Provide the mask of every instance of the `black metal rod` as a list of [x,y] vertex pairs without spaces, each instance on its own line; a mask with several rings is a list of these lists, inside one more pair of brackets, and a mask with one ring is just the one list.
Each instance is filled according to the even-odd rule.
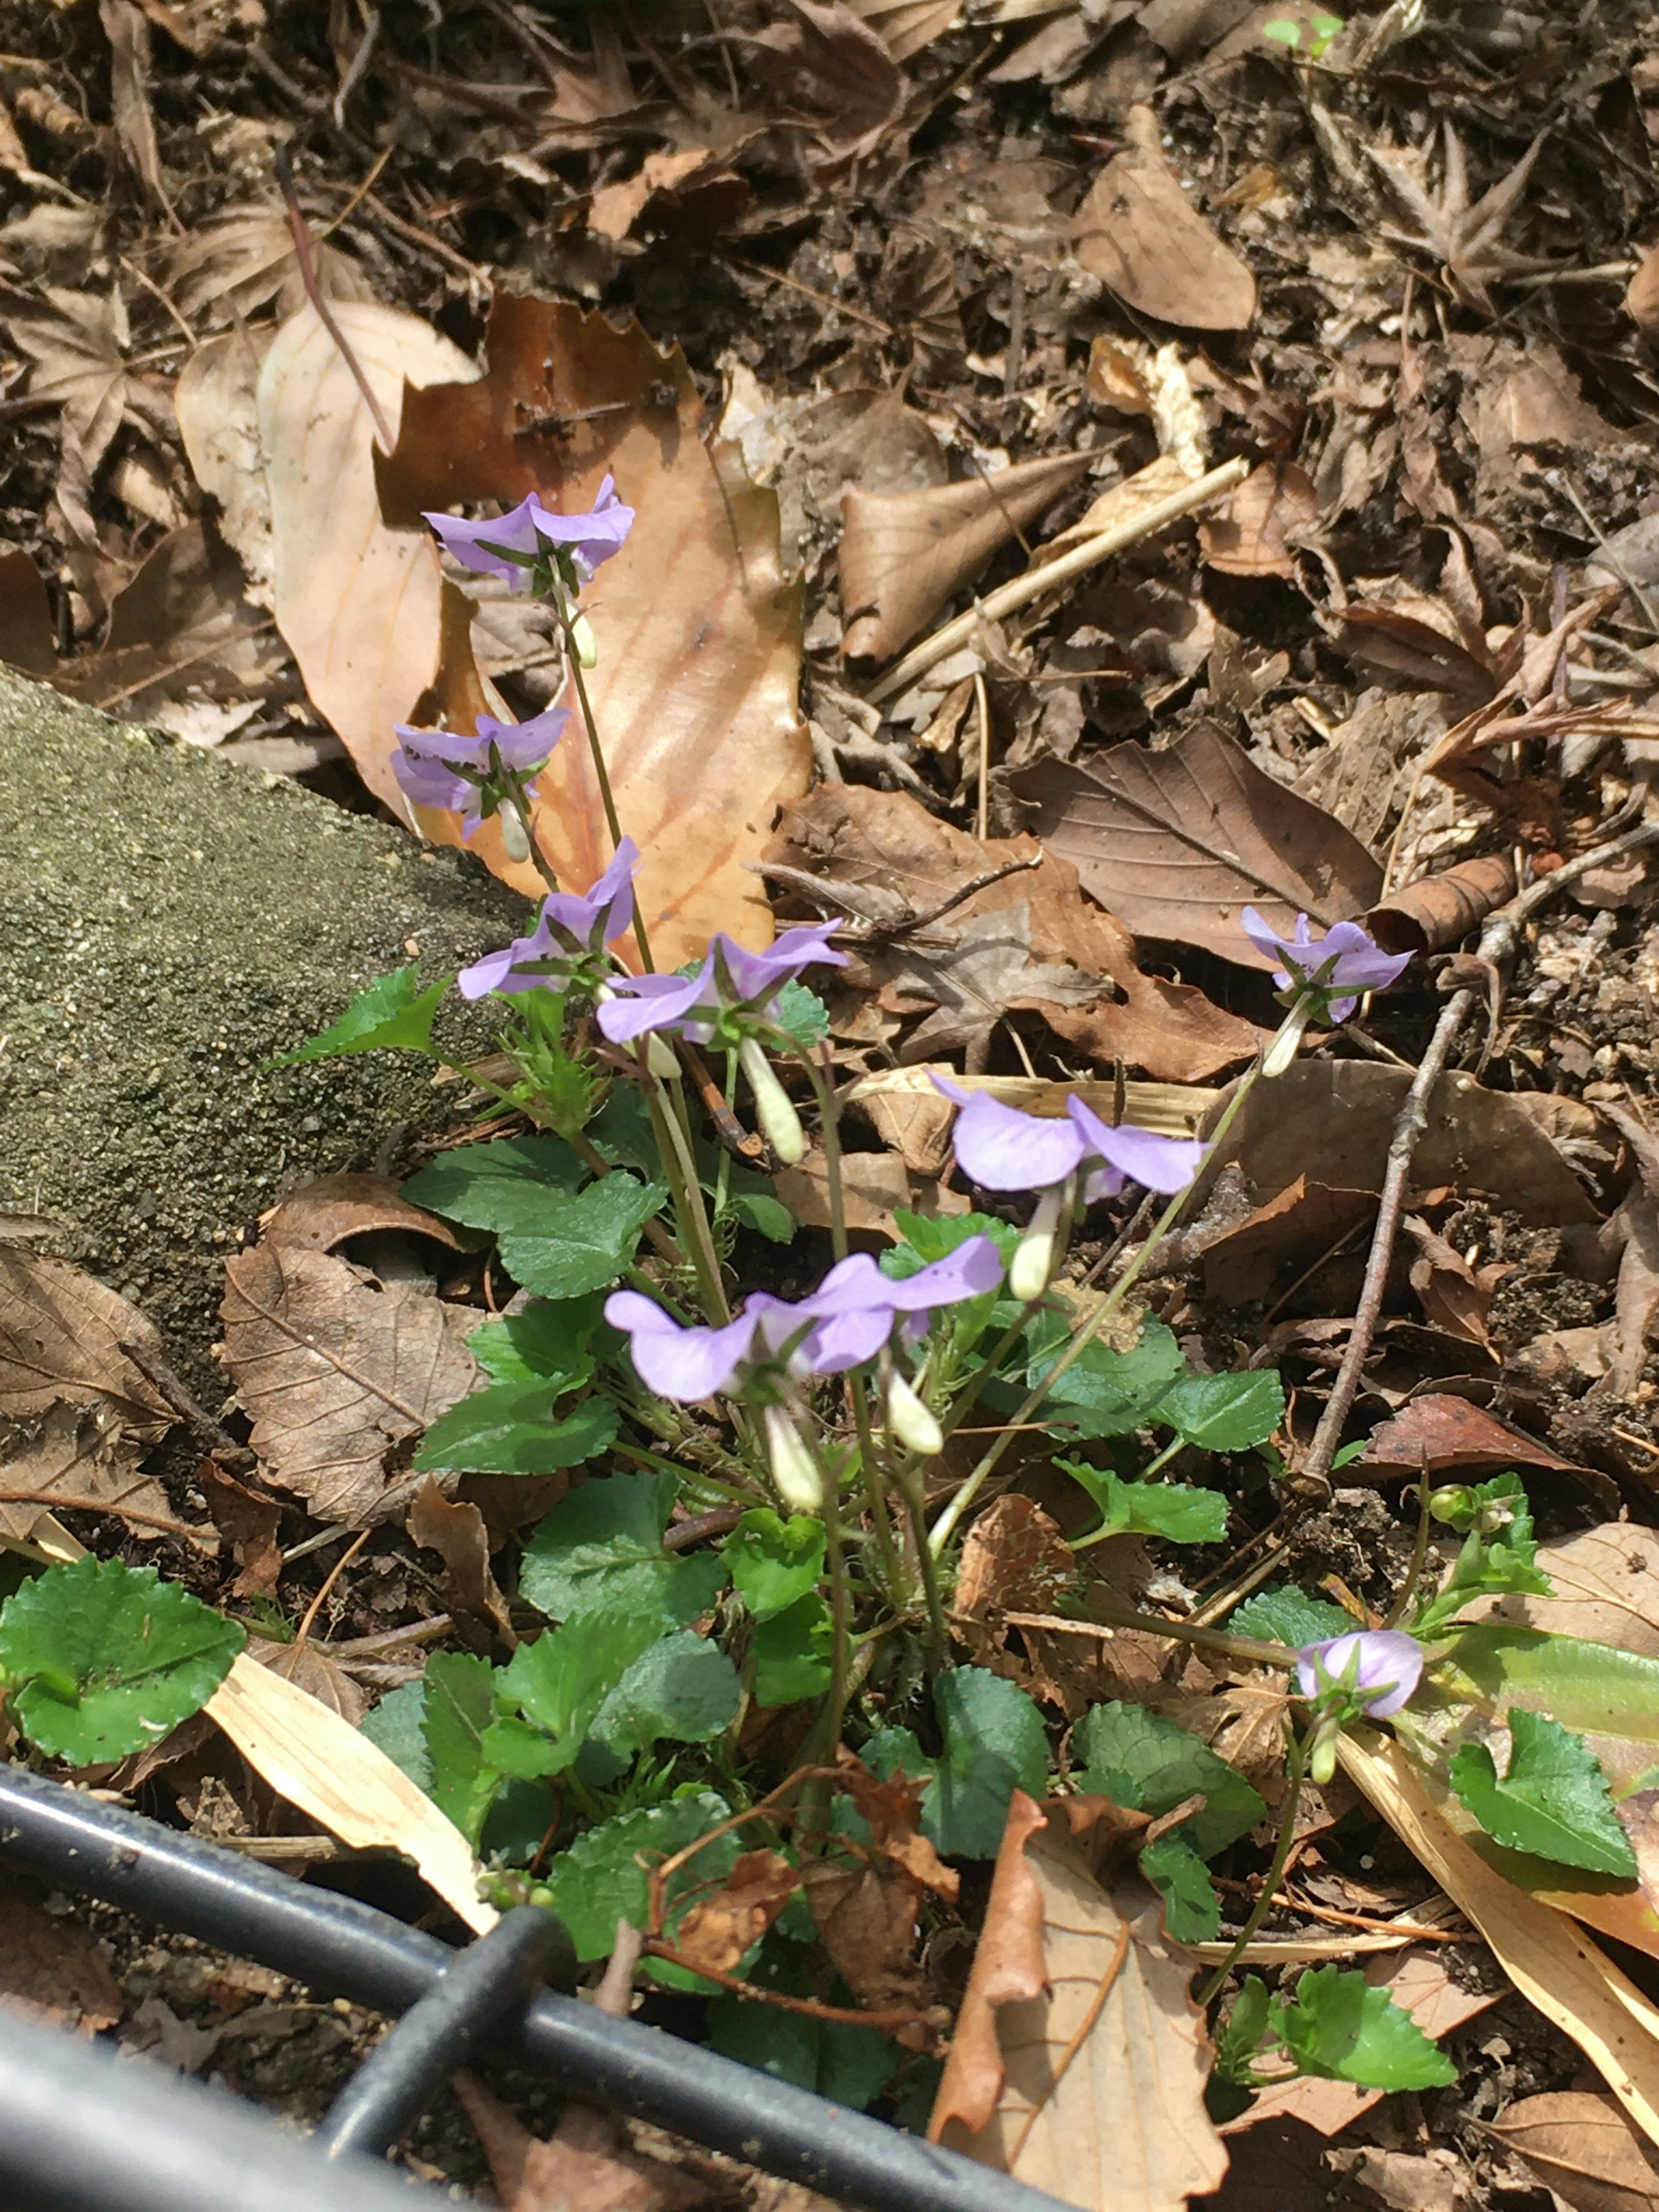
[[171,2076],[155,2065],[118,2062],[112,2052],[0,2007],[0,2207],[6,2212],[409,2212],[447,2203],[447,2196],[422,2188],[412,2196],[408,2178],[353,2155],[331,2163],[308,2143],[289,2136],[265,2114],[229,2094]]
[[[324,1994],[341,1995],[381,2012],[401,2014],[419,1999],[456,1954],[442,1944],[355,1900],[307,1887],[283,1873],[80,1794],[17,1766],[0,1766],[0,1863],[26,1868],[58,1887],[90,1893],[233,1954],[264,1963]],[[514,2034],[519,2057],[572,2090],[869,2212],[1055,2212],[1059,2201],[975,2162],[690,2043],[565,1996],[544,1993],[531,2001]]]
[[492,1930],[459,1953],[362,2063],[334,2103],[316,2136],[331,2158],[349,2152],[383,2156],[478,2043],[514,2023],[569,1942],[561,1923],[540,1907],[523,1906],[506,1914]]

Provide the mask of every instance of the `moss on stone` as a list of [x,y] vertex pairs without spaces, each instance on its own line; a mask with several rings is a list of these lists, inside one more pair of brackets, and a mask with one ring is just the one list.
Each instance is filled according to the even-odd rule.
[[[526,904],[466,855],[424,848],[399,830],[344,811],[286,781],[216,760],[0,670],[0,1208],[46,1213],[66,1224],[62,1250],[145,1307],[195,1386],[211,1391],[222,1261],[283,1187],[312,1174],[375,1165],[452,1116],[454,1091],[433,1088],[430,1062],[383,1051],[265,1073],[267,1062],[330,1024],[373,976],[418,958],[424,979],[477,957],[523,928]],[[434,1042],[456,1052],[487,1042],[489,1024],[449,1000]]]

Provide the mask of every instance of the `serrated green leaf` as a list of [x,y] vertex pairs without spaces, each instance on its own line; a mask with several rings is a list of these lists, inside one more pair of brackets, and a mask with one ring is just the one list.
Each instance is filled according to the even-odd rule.
[[[552,1861],[547,1877],[556,1910],[568,1930],[579,1960],[585,1961],[607,1957],[614,1948],[617,1920],[625,1917],[639,1929],[648,1925],[648,1869],[693,1844],[731,1816],[729,1805],[712,1791],[702,1790],[612,1818],[583,1836]],[[690,1901],[686,1892],[702,1893],[728,1873],[742,1844],[730,1833],[701,1851],[670,1879],[668,1925],[672,1932]],[[706,1989],[710,1985],[660,1961],[651,1971],[673,1986]]]
[[810,1591],[789,1607],[757,1623],[750,1647],[755,1663],[754,1695],[757,1705],[769,1707],[798,1703],[823,1695],[829,1689],[832,1677],[833,1625],[830,1607],[816,1591]]
[[1516,1474],[1510,1472],[1469,1490],[1466,1516],[1474,1524],[1442,1589],[1419,1609],[1411,1626],[1419,1636],[1435,1633],[1477,1595],[1506,1594],[1550,1595],[1553,1585],[1537,1565],[1533,1519],[1525,1489]]
[[529,1601],[555,1621],[584,1612],[636,1613],[655,1620],[659,1633],[687,1625],[708,1611],[727,1577],[724,1556],[707,1552],[681,1557],[664,1553],[661,1541],[678,1492],[677,1479],[667,1470],[611,1476],[571,1491],[539,1523],[524,1552],[520,1586]]
[[775,1244],[786,1245],[793,1242],[798,1225],[788,1208],[775,1196],[764,1193],[750,1192],[736,1194],[730,1200],[730,1212],[743,1226],[759,1234]]
[[1053,1463],[1073,1477],[1092,1498],[1102,1516],[1101,1528],[1090,1532],[1090,1541],[1103,1534],[1137,1533],[1189,1543],[1217,1543],[1224,1540],[1229,1509],[1228,1500],[1222,1492],[1161,1482],[1126,1480],[1108,1470],[1060,1458]]
[[1270,2008],[1270,2024],[1306,2074],[1388,2091],[1447,2087],[1457,2081],[1456,2068],[1385,1990],[1367,1982],[1363,1973],[1330,1965],[1303,1973],[1290,2002],[1276,1997]]
[[421,1679],[398,1686],[386,1693],[359,1723],[360,1732],[384,1753],[427,1796],[432,1795],[433,1769],[424,1739],[425,1680]]
[[1157,1401],[1151,1418],[1157,1423],[1172,1427],[1184,1442],[1204,1450],[1218,1453],[1243,1450],[1267,1440],[1281,1424],[1285,1408],[1282,1384],[1277,1371],[1268,1370],[1251,1372],[1188,1376],[1175,1382]]
[[710,2041],[722,2056],[854,2110],[864,2111],[887,2086],[900,2063],[901,2053],[892,2041],[874,2030],[846,2022],[825,2021],[724,1993],[710,2001]]
[[1225,1623],[1229,1632],[1297,1647],[1353,1632],[1362,1625],[1334,1604],[1312,1597],[1291,1584],[1256,1593],[1237,1608]]
[[735,1588],[757,1620],[764,1620],[788,1608],[815,1589],[824,1575],[826,1540],[823,1522],[814,1516],[795,1516],[787,1520],[768,1507],[747,1510],[726,1538],[723,1553]]
[[161,1582],[155,1571],[88,1557],[67,1565],[54,1565],[22,1584],[0,1607],[0,1681],[10,1686],[9,1711],[28,1739],[46,1753],[78,1765],[116,1760],[149,1747],[208,1703],[246,1644],[246,1630],[207,1607],[177,1583]]
[[[519,1717],[543,1733],[546,1747],[533,1773],[549,1776],[564,1771],[577,1758],[603,1706],[642,1653],[660,1639],[661,1624],[649,1614],[619,1610],[586,1614],[520,1646],[496,1679],[497,1705],[516,1704]],[[498,1759],[505,1750],[514,1762],[508,1770],[522,1776],[531,1773],[523,1744],[509,1731],[499,1741],[486,1735],[486,1754]]]
[[1631,1843],[1614,1808],[1606,1774],[1583,1737],[1543,1716],[1514,1706],[1507,1717],[1512,1739],[1508,1772],[1500,1779],[1490,1749],[1485,1744],[1465,1744],[1449,1761],[1449,1778],[1460,1797],[1486,1832],[1502,1845],[1556,1863],[1626,1880],[1636,1880],[1639,1869]]
[[1248,2086],[1251,2079],[1251,2063],[1261,2048],[1268,2030],[1271,1994],[1261,1976],[1246,1976],[1232,2004],[1215,2031],[1216,2071],[1230,2082]]
[[574,1299],[539,1301],[520,1314],[504,1316],[473,1329],[466,1341],[481,1367],[496,1382],[526,1382],[538,1378],[552,1382],[561,1390],[579,1386],[592,1371],[590,1341],[602,1321],[604,1299],[596,1293]]
[[883,1254],[879,1264],[882,1273],[893,1279],[908,1279],[922,1267],[945,1257],[975,1236],[989,1237],[1006,1261],[1018,1244],[1020,1231],[1000,1218],[975,1212],[927,1217],[897,1209],[893,1217],[902,1242]]
[[941,1674],[934,1684],[934,1702],[944,1735],[945,1749],[923,1806],[923,1829],[945,1855],[994,1858],[1000,1848],[1012,1791],[1017,1787],[1039,1801],[1045,1796],[1048,1748],[1042,1717],[1033,1699],[1016,1685],[987,1669],[961,1666]]
[[590,1396],[561,1420],[551,1417],[556,1390],[544,1378],[500,1382],[459,1401],[430,1426],[410,1462],[415,1469],[541,1476],[597,1457],[613,1441],[619,1425],[619,1411],[611,1399]]
[[809,1054],[830,1034],[828,1006],[813,991],[795,978],[789,979],[773,998],[767,1007],[767,1018],[786,1032],[801,1050]]
[[[1085,1437],[1105,1438],[1129,1433],[1157,1418],[1154,1408],[1170,1386],[1186,1375],[1186,1361],[1172,1333],[1162,1322],[1146,1319],[1134,1346],[1118,1352],[1094,1340],[1055,1382],[1048,1398],[1048,1418]],[[1044,1351],[1030,1362],[1027,1379],[1034,1385],[1049,1372],[1060,1357],[1059,1348]]]
[[512,1227],[524,1203],[550,1188],[574,1194],[588,1174],[574,1152],[560,1139],[545,1134],[505,1139],[462,1146],[438,1157],[404,1182],[400,1194],[409,1201],[470,1227],[495,1232]]
[[1188,1839],[1185,1826],[1164,1835],[1141,1850],[1138,1860],[1139,1870],[1163,1901],[1166,1931],[1174,1941],[1188,1944],[1214,1941],[1220,1933],[1220,1901],[1201,1858]]
[[430,1054],[430,1033],[435,1012],[454,978],[448,973],[424,991],[418,990],[418,968],[411,965],[376,978],[352,1000],[340,1019],[294,1051],[268,1064],[273,1069],[343,1054],[380,1048],[398,1048]]
[[500,1780],[499,1771],[483,1751],[483,1736],[495,1712],[495,1674],[487,1662],[470,1654],[439,1652],[428,1657],[422,1688],[422,1735],[431,1779],[422,1786],[475,1849]]
[[[735,1717],[741,1688],[732,1662],[717,1645],[688,1629],[674,1632],[648,1647],[629,1668],[599,1710],[589,1733],[617,1756],[626,1758],[663,1740],[688,1743],[708,1741],[720,1734]],[[558,1633],[580,1633],[585,1625],[579,1621]]]
[[1120,1806],[1159,1819],[1193,1796],[1203,1795],[1206,1805],[1174,1832],[1184,1836],[1201,1858],[1210,1858],[1267,1818],[1266,1803],[1255,1788],[1203,1742],[1169,1718],[1137,1705],[1115,1700],[1091,1708],[1073,1731],[1073,1757],[1084,1762],[1077,1786],[1085,1792],[1104,1795]]
[[644,1224],[659,1212],[669,1196],[665,1185],[642,1183],[624,1171],[614,1171],[572,1197],[548,1188],[519,1208],[513,1225],[497,1231],[497,1243],[504,1266],[521,1286],[541,1297],[564,1301],[611,1285],[631,1262]]

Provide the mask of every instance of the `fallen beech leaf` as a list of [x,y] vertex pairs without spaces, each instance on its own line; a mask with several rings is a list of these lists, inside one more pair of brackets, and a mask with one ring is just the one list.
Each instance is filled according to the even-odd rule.
[[1420,953],[1446,950],[1473,932],[1490,914],[1514,896],[1516,887],[1513,856],[1503,853],[1462,862],[1395,893],[1365,916],[1365,927],[1386,951]]
[[1346,1732],[1338,1741],[1339,1762],[1370,1803],[1481,1933],[1516,1989],[1578,2045],[1644,2135],[1659,2142],[1659,2009],[1563,1915],[1497,1874],[1450,1824],[1430,1787],[1399,1744],[1368,1730]]
[[[763,849],[775,806],[805,789],[811,749],[797,709],[801,617],[799,590],[779,564],[777,495],[749,483],[735,447],[702,443],[702,406],[682,354],[659,351],[636,325],[623,331],[571,306],[501,295],[492,307],[486,376],[408,395],[398,452],[380,472],[389,510],[402,515],[489,498],[511,503],[530,491],[571,510],[588,505],[607,471],[640,517],[625,547],[605,565],[584,599],[600,653],[587,684],[622,823],[641,848],[638,894],[659,964],[667,969],[700,952],[716,927],[754,945],[770,941],[771,912],[745,863]],[[537,833],[565,884],[585,887],[601,873],[611,854],[588,753],[577,722],[538,781]],[[465,619],[451,618],[432,713],[444,700],[482,702]],[[544,888],[533,869],[506,862],[494,822],[479,830],[471,845],[498,875],[534,896]],[[376,736],[376,773],[385,781],[394,737],[384,716]],[[424,814],[427,834],[456,842],[456,817]],[[551,417],[553,431],[526,435],[528,422]],[[472,603],[452,587],[448,596],[467,615]]]
[[453,1333],[439,1299],[408,1283],[385,1284],[341,1260],[314,1251],[262,1244],[230,1259],[222,1305],[227,1366],[253,1425],[250,1443],[278,1485],[307,1499],[319,1516],[359,1527],[373,1521],[385,1505],[385,1463],[393,1447],[418,1434],[468,1392],[477,1375],[476,1362]]
[[1037,811],[1034,827],[1048,848],[1076,864],[1085,888],[1137,933],[1205,947],[1243,966],[1272,967],[1243,933],[1238,915],[1244,904],[1254,904],[1273,928],[1292,935],[1298,911],[1326,925],[1361,914],[1381,893],[1382,870],[1369,852],[1332,817],[1265,774],[1216,725],[1203,721],[1166,750],[1152,751],[1134,742],[1115,746],[1087,765],[1045,759],[1010,776],[1011,787]]
[[354,1237],[377,1231],[398,1231],[434,1240],[458,1252],[461,1248],[453,1231],[436,1216],[401,1199],[394,1179],[368,1173],[340,1173],[319,1176],[297,1188],[259,1218],[260,1235],[264,1243],[328,1253]]
[[0,1432],[0,1534],[62,1559],[64,1539],[81,1548],[55,1519],[55,1510],[81,1510],[119,1516],[140,1541],[153,1542],[163,1535],[175,1536],[212,1553],[218,1547],[211,1528],[192,1526],[180,1520],[161,1481],[137,1473],[145,1447],[131,1437],[112,1407],[58,1403],[50,1407],[35,1431]]
[[1074,1824],[1103,1809],[1103,1801],[1073,1799],[1042,1807],[1015,1790],[970,1979],[928,2130],[929,2137],[1091,2212],[1183,2212],[1188,2197],[1217,2187],[1226,2168],[1226,2153],[1203,2107],[1209,2052],[1202,2017],[1188,1995],[1193,1960],[1159,1933],[1158,1909],[1105,1891],[1094,1875]]
[[1553,1584],[1552,1597],[1513,1595],[1481,1601],[1466,1611],[1468,1619],[1501,1621],[1596,1643],[1650,1657],[1659,1657],[1659,1532],[1633,1523],[1616,1523],[1592,1528],[1569,1537],[1540,1542],[1537,1556]]
[[367,1736],[298,1686],[242,1653],[204,1710],[276,1791],[345,1843],[360,1849],[389,1849],[410,1856],[428,1884],[475,1933],[488,1929],[498,1916],[477,1894],[476,1866],[465,1838],[420,1790]]
[[1077,1640],[1021,1626],[1024,1658],[1007,1650],[1007,1628],[998,1617],[1008,1612],[1053,1615],[1060,1595],[1075,1578],[1077,1563],[1057,1524],[1031,1498],[1013,1492],[997,1500],[972,1522],[963,1544],[953,1606],[953,1632],[971,1653],[975,1664],[1006,1676],[1075,1718],[1087,1701],[1064,1684]]
[[890,1012],[933,1012],[903,1043],[901,1058],[922,1058],[959,1044],[981,1059],[993,1030],[1011,1008],[1032,1007],[1061,1036],[1109,1063],[1117,1060],[1177,1082],[1200,1079],[1255,1051],[1261,1035],[1253,1026],[1224,1012],[1194,988],[1146,975],[1136,963],[1134,942],[1117,919],[1084,901],[1073,867],[1028,837],[981,842],[939,821],[907,793],[824,784],[786,812],[766,859],[846,886],[875,919],[892,923],[934,907],[964,884],[1009,861],[1041,858],[1041,865],[984,887],[932,925],[857,946],[845,981],[855,990],[873,990]]
[[121,1349],[129,1344],[165,1366],[165,1350],[155,1328],[137,1308],[70,1261],[9,1244],[0,1244],[0,1416],[25,1420],[46,1413],[57,1402],[108,1407],[134,1437],[155,1443],[174,1424],[173,1411],[143,1372]]
[[1464,1399],[1444,1393],[1427,1393],[1407,1401],[1399,1413],[1374,1428],[1360,1465],[1439,1473],[1453,1468],[1500,1469],[1517,1463],[1573,1473],[1574,1466],[1537,1439]]
[[72,2025],[88,2036],[116,2026],[124,2013],[123,1992],[93,1931],[82,1920],[42,1911],[46,1894],[33,1884],[9,1875],[0,1878],[0,2003],[25,2008],[48,2026]]
[[1130,145],[1106,165],[1079,210],[1074,223],[1074,250],[1079,264],[1139,312],[1164,322],[1201,330],[1243,330],[1255,317],[1257,295],[1255,276],[1194,207],[1162,154],[1158,121],[1152,108],[1137,105],[1126,118]]
[[1408,1214],[1402,1224],[1419,1248],[1410,1268],[1410,1283],[1419,1297],[1427,1324],[1480,1346],[1496,1361],[1498,1358],[1486,1325],[1493,1292],[1503,1277],[1512,1271],[1507,1264],[1494,1262],[1476,1270],[1443,1238],[1419,1217]]
[[1526,2162],[1541,2184],[1577,2212],[1650,2212],[1659,2195],[1659,2160],[1625,2118],[1615,2099],[1583,2092],[1565,2091],[1534,2095],[1510,2104],[1499,2120],[1482,2124],[1485,2130]]
[[489,1540],[483,1516],[476,1504],[447,1500],[434,1475],[428,1474],[411,1501],[405,1526],[415,1544],[440,1553],[447,1568],[445,1601],[458,1609],[480,1613],[491,1620],[510,1649],[516,1642],[507,1604],[490,1568]]
[[1451,635],[1393,606],[1355,600],[1342,609],[1338,638],[1341,650],[1361,665],[1380,670],[1407,682],[1413,689],[1437,690],[1454,695],[1467,708],[1490,701],[1498,687],[1492,669]]
[[1204,559],[1209,567],[1228,574],[1294,576],[1293,545],[1296,534],[1316,526],[1320,518],[1319,500],[1307,471],[1291,461],[1263,462],[1235,492],[1224,512],[1199,524],[1199,535]]
[[691,1966],[726,1972],[734,1971],[748,1949],[767,1932],[801,1883],[802,1872],[778,1852],[759,1849],[738,1856],[721,1887],[694,1905],[681,1922],[673,1942],[682,1960]]
[[1017,532],[1036,520],[1091,466],[1092,453],[1050,456],[963,481],[884,497],[852,486],[842,494],[839,570],[844,654],[848,660],[888,660],[922,630],[933,616]]

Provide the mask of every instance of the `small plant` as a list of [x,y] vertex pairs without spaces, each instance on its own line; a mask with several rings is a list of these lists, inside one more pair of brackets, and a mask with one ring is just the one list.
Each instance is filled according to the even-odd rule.
[[1316,13],[1309,16],[1306,27],[1291,18],[1271,18],[1261,26],[1261,36],[1310,61],[1319,61],[1346,27],[1345,20],[1329,15]]

